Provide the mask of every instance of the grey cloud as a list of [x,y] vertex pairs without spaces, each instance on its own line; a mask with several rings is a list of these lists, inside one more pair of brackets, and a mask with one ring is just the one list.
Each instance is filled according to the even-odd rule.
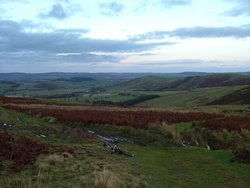
[[174,6],[187,5],[191,3],[191,0],[161,0],[161,1],[165,6],[170,7]]
[[[52,61],[59,62],[99,62],[103,61],[112,62],[118,62],[121,57],[110,55],[106,55],[92,54],[91,52],[114,52],[143,52],[157,47],[163,45],[170,45],[171,43],[164,42],[145,44],[141,44],[131,39],[125,40],[104,40],[88,38],[84,38],[83,35],[88,32],[88,30],[78,29],[73,29],[55,30],[46,33],[42,32],[27,32],[26,27],[16,22],[5,20],[0,20],[0,62],[16,62],[20,61],[27,62],[48,62]],[[32,24],[29,24],[28,29],[32,29]],[[58,53],[66,54],[68,55],[57,55]]]
[[51,8],[51,9],[48,13],[44,14],[45,13],[40,14],[40,17],[43,18],[53,18],[61,20],[67,18],[69,15],[61,4],[57,3],[58,4],[54,4]]
[[250,6],[246,7],[237,7],[229,10],[224,13],[226,15],[234,17],[237,16],[245,15],[250,16]]
[[241,38],[245,38],[250,37],[250,25],[242,25],[244,26],[234,27],[196,27],[184,28],[180,28],[170,31],[157,31],[149,32],[147,33],[134,36],[132,39],[136,41],[143,41],[149,39],[164,39],[168,37],[190,38],[219,38],[228,37]]
[[148,56],[157,55],[154,53],[148,53],[150,52],[146,53],[138,54],[140,56]]
[[62,3],[62,2],[65,3],[70,3],[70,0],[57,0],[57,2]]
[[150,9],[154,8],[158,9],[160,7],[158,6],[169,9],[181,6],[186,6],[192,3],[192,0],[150,0],[152,1],[139,0],[138,6],[135,10],[136,13],[140,13],[143,12],[145,8],[150,8]]
[[153,32],[148,32],[143,34],[137,35],[131,38],[132,39],[135,41],[151,40],[152,39],[163,39],[167,37],[165,36],[167,36],[169,32],[167,31],[151,31]]
[[94,63],[103,62],[107,61],[112,63],[120,61],[123,58],[110,55],[97,55],[89,53],[71,54],[60,55],[47,53],[43,52],[38,52],[26,51],[24,52],[0,52],[0,63],[20,63],[18,64],[27,63],[56,63]]
[[250,4],[249,0],[229,0],[228,2],[228,0],[225,2],[229,3],[233,3],[234,7],[228,10],[223,14],[225,15],[234,17],[237,16],[241,16],[243,15],[250,16]]
[[4,2],[9,3],[28,3],[28,1],[26,0],[0,0],[0,2],[3,2],[6,3]]
[[217,38],[228,37],[241,38],[250,37],[250,26],[240,26],[238,27],[198,27],[184,28],[180,28],[169,32],[169,36],[171,37],[190,38],[212,38],[216,37]]
[[121,4],[114,2],[110,2],[112,3],[104,3],[100,4],[101,14],[111,16],[116,16],[123,10],[124,6]]
[[20,63],[18,64],[27,63],[31,63],[39,61],[40,62],[48,62],[50,60],[50,56],[47,54],[46,54],[39,52],[5,52],[0,52],[0,62],[1,64],[6,63],[11,63],[9,64],[16,63]]
[[123,57],[119,57],[110,55],[98,55],[90,53],[79,53],[81,54],[76,54],[60,55],[56,55],[56,59],[55,57],[53,58],[60,62],[93,62],[93,63],[100,62],[106,62],[104,61],[115,63],[121,60],[122,58]]
[[170,45],[171,43],[164,42],[145,44],[136,43],[134,40],[103,40],[99,39],[83,38],[82,34],[87,32],[87,30],[77,30],[73,29],[63,30],[54,30],[53,32],[45,33],[30,33],[22,31],[22,27],[18,24],[14,22],[6,21],[0,21],[0,35],[2,43],[0,45],[0,51],[41,51],[53,53],[90,52],[96,51],[105,52],[127,52],[148,50],[160,45]]
[[214,61],[205,61],[197,59],[178,59],[176,60],[162,61],[146,62],[141,62],[137,63],[137,65],[142,66],[149,66],[151,65],[162,66],[177,65],[175,66],[182,65],[186,65],[190,66],[195,65],[205,64],[213,62]]
[[8,32],[14,33],[19,30],[21,29],[21,28],[20,24],[17,23],[13,21],[7,20],[0,20],[0,36],[2,35],[6,35],[11,34]]
[[206,61],[198,59],[177,59],[175,60],[165,61],[139,62],[131,64],[130,63],[130,67],[128,67],[127,72],[131,72],[139,70],[140,71],[141,70],[144,72],[171,72],[175,73],[180,72],[225,72],[230,71],[228,72],[243,71],[248,67],[238,66],[239,67],[229,66],[228,67],[222,66],[226,63],[222,61],[211,60],[213,61]]

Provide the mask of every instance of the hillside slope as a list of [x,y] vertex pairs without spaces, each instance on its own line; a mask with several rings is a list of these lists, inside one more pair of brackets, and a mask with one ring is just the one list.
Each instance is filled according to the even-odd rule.
[[218,104],[216,105],[225,104],[250,104],[250,86],[244,88],[227,95],[220,98],[210,103],[211,104]]
[[231,86],[246,85],[250,84],[250,75],[236,74],[208,74],[210,75],[198,76],[191,76],[183,78],[179,77],[172,78],[168,77],[158,76],[146,76],[122,82],[111,87],[112,90],[130,90],[145,91],[145,90],[149,91],[153,91],[186,90],[198,88],[205,88],[216,87]]
[[193,89],[181,91],[170,91],[164,92],[161,96],[161,97],[146,101],[138,104],[137,106],[154,107],[158,108],[175,107],[192,107],[205,105],[223,97],[238,91],[239,90],[240,90],[245,86],[235,86],[233,87],[225,87],[207,88],[203,88]]
[[250,84],[250,77],[249,75],[231,74],[212,74],[214,75],[198,76],[192,77],[188,77],[184,79],[175,81],[172,85],[171,88],[174,89],[184,90],[186,89],[201,88],[216,87],[227,86],[246,85]]

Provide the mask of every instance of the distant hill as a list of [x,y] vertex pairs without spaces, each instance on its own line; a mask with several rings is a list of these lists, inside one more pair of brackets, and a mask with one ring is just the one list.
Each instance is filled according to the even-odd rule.
[[52,72],[50,73],[0,73],[0,81],[2,80],[15,81],[31,81],[42,80],[61,79],[65,79],[76,78],[85,77],[97,79],[99,78],[104,79],[127,80],[129,80],[141,77],[148,76],[159,76],[173,78],[183,78],[189,76],[201,76],[208,75],[208,73],[197,72],[193,72],[173,73],[70,73],[56,72]]
[[172,82],[176,79],[159,76],[145,76],[143,77],[142,77],[130,80],[123,82],[117,84],[110,88],[117,90],[138,90],[143,91],[147,90],[148,91],[153,90],[153,91],[166,89],[170,87]]
[[141,76],[136,74],[130,73],[126,73],[122,74],[118,73],[65,73],[57,72],[53,72],[51,73],[0,73],[0,80],[17,81],[29,81],[48,80],[53,80],[64,79],[68,80],[69,79],[73,79],[73,81],[76,77],[78,81],[81,78],[91,78],[95,79],[99,78],[104,79],[130,79]]
[[64,89],[68,93],[72,89],[84,90],[85,91],[97,87],[101,87],[107,91],[149,91],[171,91],[190,90],[200,88],[222,87],[227,86],[250,85],[250,73],[224,74],[214,74],[190,72],[185,72],[183,73],[46,73],[36,74],[14,73],[0,73],[0,94],[22,94],[24,93],[30,95],[35,91],[41,90],[42,91],[59,90]]
[[88,77],[73,77],[71,78],[67,78],[69,79],[63,78],[56,79],[59,81],[63,81],[74,82],[85,82],[94,81],[98,81],[94,78]]
[[150,90],[154,91],[175,90],[186,90],[198,88],[221,87],[226,86],[249,85],[250,85],[250,75],[248,74],[207,74],[203,76],[198,76],[178,77],[174,77],[152,76],[146,76],[138,78],[133,79],[119,83],[112,87],[112,89],[129,90]]
[[48,81],[44,82],[46,81],[43,82],[39,82],[32,86],[32,89],[45,90],[49,90],[58,89],[61,87],[55,83]]
[[175,81],[172,85],[171,88],[174,89],[184,90],[188,89],[201,88],[218,87],[227,86],[246,85],[250,84],[250,75],[236,74],[212,74],[214,75],[198,76],[192,77],[188,77],[184,79]]
[[1,81],[0,79],[0,95],[4,93],[5,92],[9,92],[15,90],[15,88],[17,88],[23,84],[15,82],[9,81]]
[[224,104],[250,104],[250,86],[247,86],[249,87],[244,88],[227,95],[220,98],[210,103],[211,104],[215,104],[219,105]]

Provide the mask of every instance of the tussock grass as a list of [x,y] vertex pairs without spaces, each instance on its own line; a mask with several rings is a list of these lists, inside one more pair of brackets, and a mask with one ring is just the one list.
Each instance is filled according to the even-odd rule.
[[112,171],[104,169],[103,171],[98,172],[94,172],[94,176],[95,180],[94,181],[94,188],[114,188],[125,187],[125,186],[122,180],[115,174]]
[[49,164],[53,165],[57,163],[62,163],[64,161],[64,157],[61,155],[56,154],[52,154],[48,156],[46,160]]
[[148,187],[147,183],[142,180],[142,177],[134,176],[133,175],[128,173],[129,172],[116,173],[113,171],[106,169],[101,170],[103,171],[95,171],[94,174],[94,188],[141,188]]
[[181,135],[177,128],[173,125],[168,124],[165,122],[158,124],[153,124],[149,125],[149,130],[152,132],[159,133],[165,137],[166,137],[166,139],[173,143],[177,145],[179,145],[180,142],[182,138],[181,139]]
[[61,153],[63,154],[51,154],[47,156],[42,160],[38,160],[37,165],[39,169],[43,170],[47,171],[45,170],[50,170],[50,168],[51,168],[58,165],[62,165],[66,162],[65,161],[73,157],[70,153],[66,152]]
[[167,124],[168,123],[163,122],[160,127],[159,129],[162,134],[167,136],[170,137],[175,144],[179,144],[181,140],[181,136],[179,131],[177,130],[175,126]]
[[23,175],[18,177],[18,178],[7,177],[7,176],[1,179],[0,183],[0,187],[5,188],[16,188],[14,187],[21,188],[42,188],[47,184],[51,181],[51,176],[50,176],[46,173],[42,173],[39,171],[37,175],[31,175],[23,174]]

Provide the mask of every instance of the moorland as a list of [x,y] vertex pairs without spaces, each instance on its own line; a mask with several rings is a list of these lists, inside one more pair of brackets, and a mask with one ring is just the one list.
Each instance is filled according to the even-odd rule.
[[[13,73],[0,74],[0,187],[250,187],[250,73],[226,73],[220,74],[192,72],[183,73],[67,73],[51,73],[35,74]],[[133,154],[130,156],[116,153],[104,146],[107,142],[112,146],[117,145],[121,150]]]

